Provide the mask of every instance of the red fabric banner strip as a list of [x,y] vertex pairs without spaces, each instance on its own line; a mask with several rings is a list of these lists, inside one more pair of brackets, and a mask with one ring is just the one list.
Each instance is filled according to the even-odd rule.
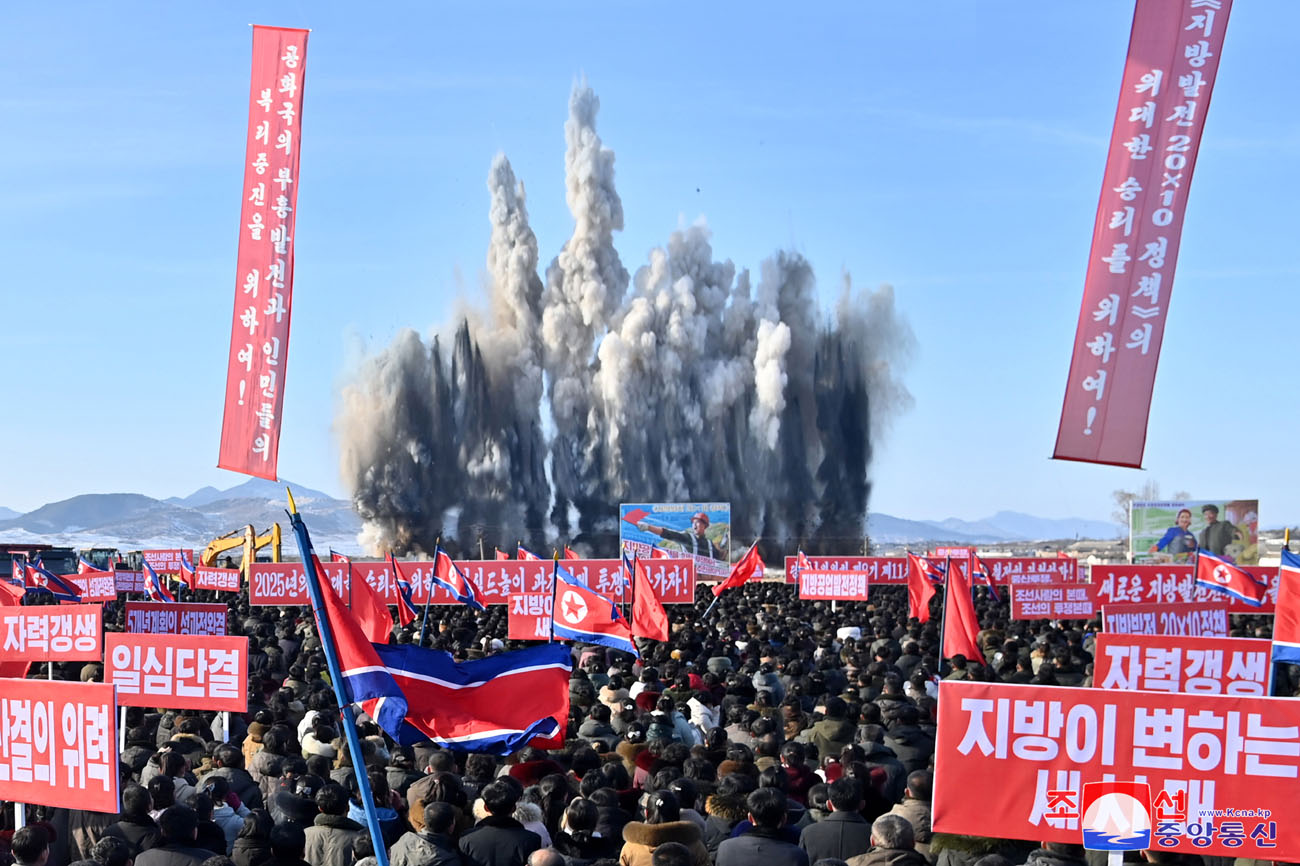
[[237,272],[224,412],[218,467],[272,480],[276,478],[290,324],[297,195],[301,146],[301,118],[308,30],[254,26],[249,120],[239,235]]
[[1173,282],[1187,198],[1231,6],[1231,0],[1138,0],[1088,263],[1084,292],[1054,456],[1059,459],[1138,467],[1142,464],[1151,398]]

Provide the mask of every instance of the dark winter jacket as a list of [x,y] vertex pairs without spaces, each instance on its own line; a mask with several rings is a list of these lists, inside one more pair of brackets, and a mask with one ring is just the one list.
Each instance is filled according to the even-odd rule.
[[177,845],[165,844],[147,850],[135,859],[136,866],[201,866],[202,862],[213,855],[212,851],[202,848]]
[[808,855],[810,862],[814,863],[823,858],[835,858],[845,860],[865,853],[871,848],[871,825],[856,812],[846,812],[832,811],[821,820],[804,828],[799,839],[799,845]]
[[819,757],[833,756],[838,757],[845,746],[853,744],[856,731],[855,725],[847,719],[823,718],[805,732],[805,741],[816,746]]
[[897,724],[890,729],[885,737],[884,744],[892,751],[907,773],[927,768],[935,750],[935,739],[918,725]]
[[459,841],[459,848],[466,856],[467,866],[523,866],[531,852],[541,847],[541,839],[537,834],[524,828],[522,824],[510,817],[489,815],[480,821],[474,828],[463,835]]
[[250,837],[241,837],[236,839],[232,849],[231,859],[238,866],[261,866],[271,860],[272,856],[269,840]]
[[736,825],[747,818],[747,808],[744,796],[725,796],[713,793],[706,801],[707,818],[705,822],[704,843],[711,854],[715,854],[722,842],[731,837],[732,832]]
[[105,830],[105,835],[120,839],[127,845],[132,857],[136,858],[144,851],[162,844],[161,832],[156,822],[147,815],[140,817],[124,816]]
[[243,768],[231,767],[219,767],[205,775],[203,779],[222,777],[228,780],[231,790],[239,797],[241,804],[251,810],[263,808],[264,800],[261,789],[250,773]]
[[758,864],[765,866],[810,866],[809,855],[797,845],[778,838],[776,834],[754,827],[749,833],[726,841],[720,845],[715,862],[716,866],[754,866]]

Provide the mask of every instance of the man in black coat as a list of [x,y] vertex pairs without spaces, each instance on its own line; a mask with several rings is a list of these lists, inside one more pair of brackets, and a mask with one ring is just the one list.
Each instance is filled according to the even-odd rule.
[[753,825],[748,832],[722,842],[717,851],[716,866],[752,866],[757,863],[766,866],[809,866],[810,861],[807,853],[798,846],[782,839],[786,816],[787,798],[783,792],[775,788],[758,788],[747,797],[749,819]]
[[871,829],[873,849],[868,852],[851,858],[846,862],[851,866],[928,866],[929,862],[926,858],[914,849],[914,839],[911,825],[903,817],[893,814],[879,816],[873,823]]
[[480,795],[489,814],[460,838],[459,847],[470,866],[524,866],[529,854],[541,847],[541,839],[537,834],[524,828],[522,824],[512,817],[518,800],[516,789],[507,782],[495,781],[484,787]]
[[122,792],[122,812],[119,820],[105,829],[105,836],[118,838],[126,844],[133,859],[138,857],[143,851],[162,844],[162,836],[158,825],[150,815],[152,803],[148,790],[138,785],[128,785]]
[[258,785],[244,767],[244,755],[241,749],[228,744],[223,744],[215,749],[213,756],[215,768],[206,777],[226,777],[229,781],[231,790],[238,796],[242,804],[250,810],[263,808],[263,797]]
[[824,858],[845,860],[868,851],[871,844],[871,826],[859,813],[862,803],[863,793],[859,781],[850,777],[842,777],[829,785],[829,806],[831,811],[825,818],[804,828],[799,838],[799,847],[805,851],[810,862],[814,863]]
[[214,853],[208,850],[196,847],[198,820],[194,810],[182,805],[176,805],[165,809],[158,820],[164,844],[146,850],[135,859],[136,866],[199,866]]

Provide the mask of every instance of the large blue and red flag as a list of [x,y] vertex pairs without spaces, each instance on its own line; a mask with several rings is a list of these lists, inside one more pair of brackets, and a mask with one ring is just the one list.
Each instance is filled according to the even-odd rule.
[[1276,601],[1272,646],[1273,661],[1300,664],[1300,556],[1284,548],[1281,554],[1278,589]]
[[992,569],[984,562],[982,558],[971,552],[969,566],[971,574],[972,587],[976,581],[983,583],[987,588],[990,595],[995,601],[1000,601],[1000,596],[994,584]]
[[1256,580],[1250,573],[1217,555],[1198,549],[1194,571],[1196,584],[1228,595],[1254,606],[1261,606],[1265,598],[1267,585]]
[[606,646],[639,655],[632,638],[631,628],[613,602],[591,590],[556,560],[554,566],[556,596],[551,619],[553,636],[565,639]]
[[805,569],[812,570],[812,566],[808,558],[802,549],[798,549],[794,569],[794,573],[795,583],[798,583],[802,574]]
[[50,592],[59,603],[81,603],[81,590],[60,576],[53,573],[39,565],[29,562],[24,565],[24,584],[27,589]]
[[410,745],[429,740],[444,748],[503,755],[513,753],[535,737],[551,738],[560,732],[556,717],[568,719],[568,687],[573,658],[567,645],[554,643],[457,663],[448,652],[403,644],[375,647],[380,661],[408,701],[406,717],[398,731],[388,731],[401,744]]
[[473,609],[481,611],[485,609],[472,582],[462,573],[448,554],[437,545],[433,570],[431,575],[432,581],[446,589],[454,598]]
[[189,551],[181,550],[179,579],[183,583],[193,592],[195,585],[196,571]]
[[144,592],[147,598],[154,602],[176,603],[176,598],[166,586],[156,572],[147,561],[142,562],[144,573]]
[[936,592],[934,579],[931,575],[931,568],[928,560],[908,551],[907,556],[909,564],[907,582],[909,605],[909,616],[917,619],[919,623],[927,623],[930,617],[929,603]]
[[517,560],[522,560],[541,561],[542,557],[536,555],[519,545],[517,549]]
[[[322,640],[329,641],[338,658],[344,699],[359,706],[386,732],[401,744],[412,744],[426,740],[463,751],[509,754],[536,736],[556,733],[555,715],[568,718],[568,685],[572,662],[568,647],[558,644],[541,646],[457,665],[448,653],[406,645],[385,646],[368,641],[353,615],[334,592],[320,592],[324,609],[315,611]],[[319,583],[325,585],[300,515],[292,515],[304,561],[316,564]]]

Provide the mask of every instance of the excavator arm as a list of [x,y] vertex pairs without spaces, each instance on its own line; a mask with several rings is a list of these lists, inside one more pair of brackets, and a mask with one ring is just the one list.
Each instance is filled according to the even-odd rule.
[[247,580],[249,565],[255,561],[256,552],[270,545],[272,562],[281,562],[281,551],[282,533],[278,523],[273,523],[270,530],[259,536],[252,525],[247,525],[241,530],[236,530],[219,537],[208,544],[200,557],[201,565],[214,567],[220,554],[242,547],[243,557],[241,567]]

